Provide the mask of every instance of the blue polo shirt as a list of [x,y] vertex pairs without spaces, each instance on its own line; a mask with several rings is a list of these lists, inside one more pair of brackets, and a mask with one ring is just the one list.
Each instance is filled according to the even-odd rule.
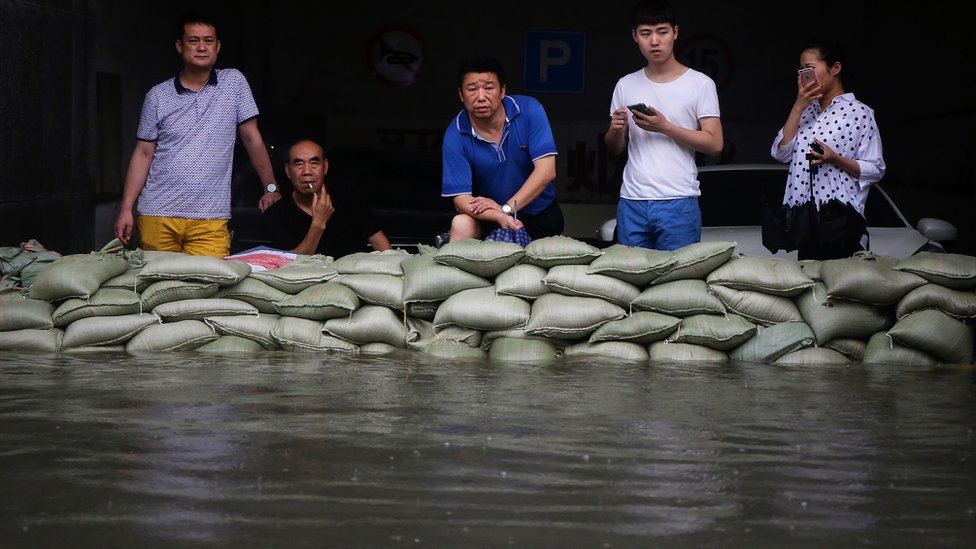
[[[537,99],[525,96],[505,96],[502,103],[507,117],[500,144],[496,144],[483,139],[471,125],[467,110],[462,110],[452,122],[445,132],[442,149],[443,161],[442,196],[447,197],[468,194],[488,197],[500,204],[507,202],[521,187],[534,169],[534,161],[543,157],[557,154],[554,138],[544,109]],[[555,200],[555,185],[550,181],[544,191],[521,211],[530,215],[539,213]]]

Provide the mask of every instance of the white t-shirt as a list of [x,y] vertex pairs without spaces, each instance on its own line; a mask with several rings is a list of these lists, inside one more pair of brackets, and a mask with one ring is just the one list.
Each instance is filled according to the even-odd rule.
[[[660,200],[700,196],[693,149],[681,145],[660,133],[646,131],[636,126],[632,116],[628,116],[628,160],[624,171],[620,197],[635,200]],[[611,111],[637,103],[644,103],[651,108],[662,113],[670,122],[687,129],[700,130],[699,119],[706,117],[720,117],[720,111],[715,83],[705,74],[689,68],[683,75],[668,83],[654,83],[647,77],[642,69],[621,78],[614,89],[611,105]]]

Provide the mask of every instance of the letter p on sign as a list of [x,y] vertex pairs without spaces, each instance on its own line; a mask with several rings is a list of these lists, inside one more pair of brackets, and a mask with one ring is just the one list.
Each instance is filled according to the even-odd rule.
[[542,40],[540,44],[540,57],[539,62],[540,68],[539,81],[545,84],[548,80],[549,66],[562,66],[567,64],[570,59],[570,47],[568,43],[562,40]]
[[529,91],[580,93],[584,92],[586,51],[585,48],[585,32],[528,31],[526,35],[524,62],[524,90]]

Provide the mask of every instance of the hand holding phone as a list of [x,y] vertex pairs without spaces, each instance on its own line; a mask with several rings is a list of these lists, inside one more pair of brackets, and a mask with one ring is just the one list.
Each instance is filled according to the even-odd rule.
[[631,105],[627,107],[629,110],[639,112],[647,116],[653,116],[656,114],[655,111],[643,103],[639,103]]
[[801,86],[804,87],[808,86],[812,82],[817,82],[817,78],[813,68],[809,67],[806,67],[799,70],[798,74]]

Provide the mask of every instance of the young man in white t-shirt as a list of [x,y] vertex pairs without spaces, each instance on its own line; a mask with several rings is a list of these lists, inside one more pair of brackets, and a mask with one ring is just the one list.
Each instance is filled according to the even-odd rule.
[[[701,240],[701,216],[697,198],[700,194],[694,155],[696,151],[717,156],[724,146],[716,87],[709,77],[678,62],[673,52],[679,31],[671,5],[667,2],[653,1],[640,4],[634,11],[632,37],[647,61],[646,67],[621,78],[614,89],[611,105],[611,122],[604,139],[611,154],[619,154],[626,148],[628,154],[617,212],[617,231],[619,244],[665,250],[673,250]],[[637,104],[647,105],[649,114],[627,108]]]

